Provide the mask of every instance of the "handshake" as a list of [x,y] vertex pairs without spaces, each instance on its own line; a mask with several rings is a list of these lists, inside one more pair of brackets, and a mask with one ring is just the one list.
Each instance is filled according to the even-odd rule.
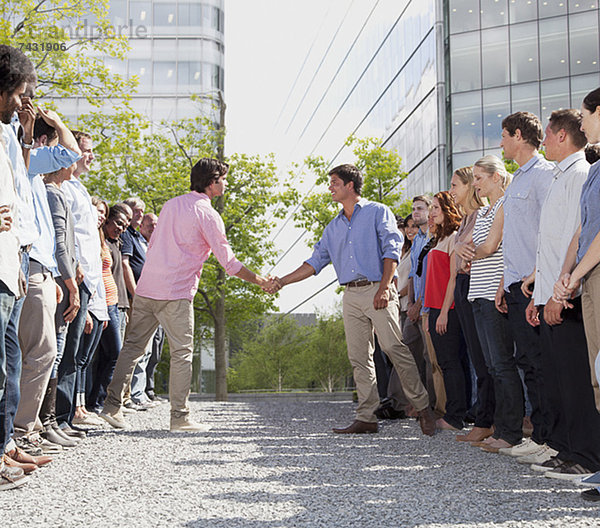
[[284,285],[281,279],[278,277],[267,276],[263,281],[261,285],[262,290],[270,294],[274,294],[280,290]]

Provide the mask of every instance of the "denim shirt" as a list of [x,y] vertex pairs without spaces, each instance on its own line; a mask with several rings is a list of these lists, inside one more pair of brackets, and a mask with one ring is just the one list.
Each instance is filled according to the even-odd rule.
[[600,163],[596,162],[591,167],[589,171],[588,177],[582,188],[580,200],[581,216],[581,231],[577,254],[577,263],[581,260],[589,248],[593,240],[600,230]]
[[332,261],[339,281],[342,285],[352,281],[364,279],[372,281],[380,281],[383,274],[383,259],[387,258],[399,261],[404,238],[397,228],[395,217],[387,206],[361,198],[355,206],[350,221],[345,216],[343,210],[327,225],[320,240],[315,246],[312,256],[305,262],[312,266],[317,274]]
[[421,313],[425,313],[429,311],[429,308],[424,307],[424,299],[426,279],[427,261],[428,255],[423,259],[421,276],[417,276],[418,260],[419,256],[422,250],[430,239],[430,236],[428,232],[424,233],[419,229],[413,241],[411,248],[411,270],[408,278],[413,278],[413,287],[415,302],[421,299],[422,308]]
[[505,192],[504,209],[503,247],[504,267],[504,289],[508,291],[509,286],[522,280],[534,271],[536,261],[537,239],[542,206],[554,176],[554,164],[544,159],[541,155],[537,154],[515,172],[513,179]]

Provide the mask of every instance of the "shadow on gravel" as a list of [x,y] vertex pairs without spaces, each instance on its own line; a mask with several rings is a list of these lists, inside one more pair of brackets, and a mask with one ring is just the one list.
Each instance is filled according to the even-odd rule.
[[[595,527],[599,511],[580,499],[579,489],[570,484],[537,476],[508,457],[488,454],[455,441],[454,435],[438,434],[432,438],[423,437],[414,421],[388,422],[380,434],[348,436],[329,433],[331,425],[351,423],[352,405],[321,406],[320,415],[304,420],[307,410],[306,402],[295,407],[293,402],[269,407],[249,404],[249,411],[255,415],[251,426],[245,427],[242,420],[212,433],[209,440],[229,444],[254,442],[257,451],[243,460],[244,476],[230,477],[223,475],[198,478],[209,493],[202,496],[210,502],[228,504],[229,514],[216,518],[211,512],[183,524],[186,528],[283,527],[345,526],[414,527],[432,524],[448,526],[519,525],[526,522],[534,526],[577,526],[576,520]],[[235,463],[228,459],[188,459],[175,465],[226,465]]]

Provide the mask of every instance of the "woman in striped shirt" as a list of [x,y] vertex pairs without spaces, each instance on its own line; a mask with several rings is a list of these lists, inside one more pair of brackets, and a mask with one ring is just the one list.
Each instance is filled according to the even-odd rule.
[[463,251],[463,258],[471,263],[471,272],[468,298],[473,304],[473,312],[480,341],[488,369],[493,379],[496,405],[494,416],[495,433],[482,442],[472,444],[490,452],[496,452],[500,449],[510,447],[520,442],[522,437],[523,403],[523,391],[514,356],[514,345],[509,329],[506,314],[500,312],[495,305],[495,295],[503,275],[502,235],[504,219],[503,204],[505,191],[510,179],[502,161],[496,156],[488,155],[477,161],[473,169],[476,188],[481,198],[488,198],[490,205],[479,210],[473,233],[473,242]]

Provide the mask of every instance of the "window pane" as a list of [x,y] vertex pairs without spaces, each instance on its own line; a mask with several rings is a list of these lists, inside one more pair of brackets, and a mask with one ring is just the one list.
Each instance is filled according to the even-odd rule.
[[532,22],[514,25],[510,27],[511,69],[512,83],[518,83],[536,80],[539,78],[538,49],[538,44],[537,23]]
[[481,93],[479,91],[460,94],[456,94],[452,96],[451,104],[452,108],[452,144],[453,152],[458,152],[470,150],[478,150],[482,149],[482,131],[481,108]]
[[508,27],[500,27],[481,31],[482,45],[483,87],[487,87],[503,85],[509,83],[509,69],[508,62],[509,58],[508,43]]
[[571,78],[571,107],[574,108],[579,109],[585,96],[591,91],[596,89],[600,84],[600,73],[595,73],[590,75],[576,76]]
[[471,166],[479,159],[483,156],[483,151],[474,151],[476,152],[471,152],[452,155],[452,170],[454,171],[459,168],[467,166]]
[[138,92],[148,92],[152,86],[152,64],[150,60],[129,60],[129,78],[136,76],[139,81],[138,88]]
[[216,30],[219,30],[219,9],[216,7],[212,7],[211,10],[211,27]]
[[483,99],[484,149],[499,148],[499,146],[502,128],[501,124],[503,119],[510,114],[510,92],[509,87],[504,87],[483,91]]
[[453,92],[477,89],[481,87],[480,73],[480,44],[478,32],[450,36],[451,88]]
[[507,0],[481,0],[481,24],[482,28],[502,25],[506,25],[508,18]]
[[592,17],[587,13],[582,13],[571,16],[569,21],[570,35],[570,55],[571,75],[594,72],[598,70],[599,55],[598,54],[599,47],[598,34],[598,21],[597,17]]
[[104,61],[105,66],[109,69],[111,74],[116,74],[125,77],[127,76],[127,60],[123,60],[110,58],[106,58]]
[[570,107],[569,88],[569,81],[566,77],[565,79],[558,79],[542,82],[541,85],[542,105],[540,118],[545,126],[552,111]]
[[568,7],[569,13],[571,13],[588,10],[597,8],[597,0],[568,0]]
[[194,61],[190,62],[178,62],[178,90],[186,92],[197,92],[201,90],[202,77],[201,76],[202,64],[198,61]]
[[539,17],[541,18],[561,15],[566,14],[567,10],[567,2],[564,0],[538,0],[539,10]]
[[515,85],[511,87],[511,97],[512,105],[511,112],[513,113],[519,111],[527,111],[539,116],[540,115],[539,94],[539,86],[537,82],[520,85]]
[[561,18],[541,20],[539,21],[540,38],[541,78],[550,78],[564,76],[568,76],[567,35],[567,21],[565,16]]
[[193,3],[182,3],[180,2],[178,6],[178,26],[202,26],[202,8],[201,4]]
[[152,21],[151,14],[151,2],[147,1],[130,1],[130,17],[134,25],[141,25],[150,26]]
[[111,0],[109,7],[109,17],[111,24],[115,26],[122,25],[126,24],[127,19],[127,4],[126,0]]
[[454,33],[477,29],[479,29],[479,0],[452,0],[449,2],[450,20],[450,33]]
[[509,8],[510,23],[534,20],[537,18],[537,0],[510,0]]
[[175,94],[176,84],[176,63],[173,61],[154,61],[154,93],[171,93]]

